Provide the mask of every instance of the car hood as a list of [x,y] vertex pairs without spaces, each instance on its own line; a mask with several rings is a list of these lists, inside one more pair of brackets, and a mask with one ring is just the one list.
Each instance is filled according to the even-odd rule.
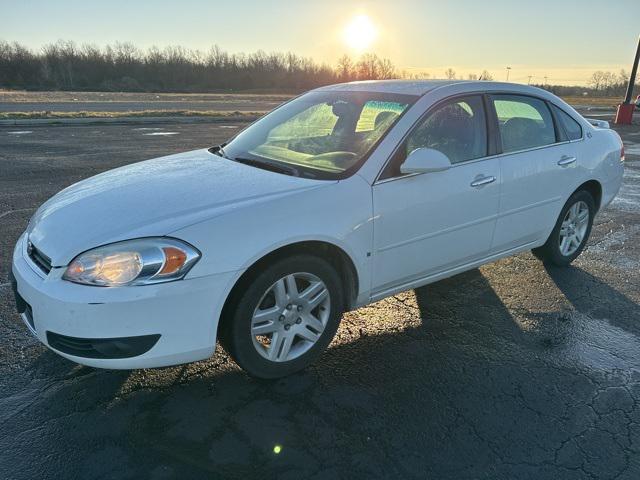
[[149,236],[162,236],[190,225],[242,207],[253,206],[268,198],[334,183],[285,175],[245,165],[217,156],[203,149],[140,162],[106,172],[74,184],[55,195],[40,207],[29,223],[28,231],[29,239],[39,250],[50,258],[53,266],[65,266],[79,253],[98,246],[118,241]]

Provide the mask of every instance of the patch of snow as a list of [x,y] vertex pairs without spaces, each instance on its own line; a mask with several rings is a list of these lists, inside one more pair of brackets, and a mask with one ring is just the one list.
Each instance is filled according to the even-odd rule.
[[626,167],[624,174],[623,182],[619,192],[610,205],[612,208],[626,212],[640,212],[640,173],[637,171]]
[[146,133],[142,135],[149,136],[165,136],[176,135],[180,133],[178,132],[154,132],[150,133]]
[[33,131],[9,131],[8,134],[15,135],[22,135],[29,134],[33,133]]
[[625,154],[640,155],[640,144],[635,143],[631,142],[625,142],[624,144]]

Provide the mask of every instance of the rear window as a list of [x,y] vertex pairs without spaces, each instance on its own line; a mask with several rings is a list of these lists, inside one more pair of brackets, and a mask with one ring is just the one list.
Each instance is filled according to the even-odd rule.
[[582,128],[580,124],[568,114],[553,104],[552,107],[561,127],[563,128],[569,140],[577,140],[582,138]]

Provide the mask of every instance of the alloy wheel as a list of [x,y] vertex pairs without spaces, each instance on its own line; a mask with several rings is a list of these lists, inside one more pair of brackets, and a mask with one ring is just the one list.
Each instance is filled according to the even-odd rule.
[[584,201],[580,200],[571,206],[567,212],[561,226],[559,234],[559,245],[560,253],[564,256],[569,256],[573,254],[579,249],[583,242],[588,228],[590,212],[588,206]]
[[254,346],[260,355],[273,362],[283,362],[292,360],[302,355],[312,348],[320,338],[327,324],[330,314],[331,301],[328,289],[323,281],[314,274],[303,272],[289,274],[279,279],[265,292],[254,311],[251,323],[251,334]]

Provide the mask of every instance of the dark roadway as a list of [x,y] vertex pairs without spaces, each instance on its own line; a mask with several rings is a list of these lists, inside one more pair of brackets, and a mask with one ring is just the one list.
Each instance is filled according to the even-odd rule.
[[568,479],[639,479],[640,471],[640,127],[622,130],[627,146],[627,174],[619,199],[598,216],[589,247],[570,269],[547,269],[528,252],[389,299],[347,314],[333,344],[316,365],[301,374],[274,382],[251,380],[219,349],[211,360],[172,368],[126,372],[82,368],[48,351],[30,336],[15,312],[7,277],[10,252],[35,208],[60,189],[80,179],[122,164],[217,143],[235,131],[229,126],[198,124],[156,127],[110,126],[0,128],[0,479],[67,478],[247,478]]

